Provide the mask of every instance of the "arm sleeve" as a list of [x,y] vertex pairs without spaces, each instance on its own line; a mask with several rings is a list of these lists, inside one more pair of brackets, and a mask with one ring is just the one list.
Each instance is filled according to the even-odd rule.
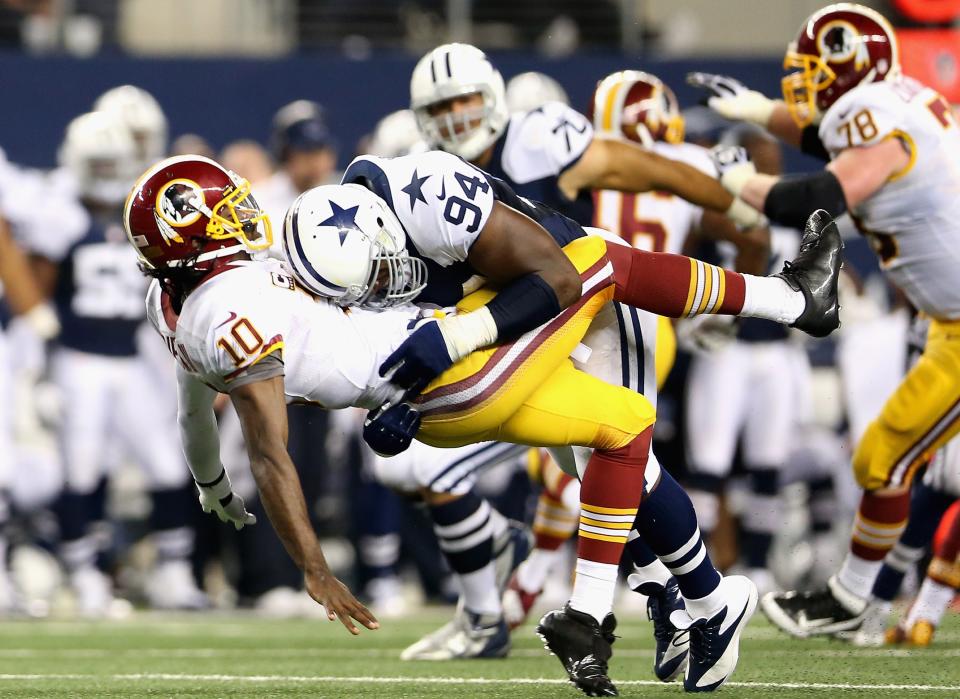
[[177,365],[178,401],[178,427],[183,451],[194,480],[201,483],[207,483],[216,479],[222,471],[219,450],[219,436],[216,419],[213,409],[213,401],[217,393]]

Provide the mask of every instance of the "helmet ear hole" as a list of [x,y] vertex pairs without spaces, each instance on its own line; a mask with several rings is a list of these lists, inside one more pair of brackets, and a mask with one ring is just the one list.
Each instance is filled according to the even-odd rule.
[[379,227],[382,228],[384,227],[384,223],[382,218],[381,217],[377,217],[376,222]]

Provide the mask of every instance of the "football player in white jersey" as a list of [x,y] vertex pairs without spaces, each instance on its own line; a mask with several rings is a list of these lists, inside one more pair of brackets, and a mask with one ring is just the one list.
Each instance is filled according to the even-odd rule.
[[724,192],[715,180],[687,164],[673,161],[620,139],[596,137],[588,119],[561,102],[548,102],[531,111],[509,114],[503,78],[484,53],[471,45],[455,43],[438,46],[419,60],[410,79],[411,109],[416,113],[422,134],[431,146],[456,154],[506,182],[520,195],[540,201],[584,225],[592,225],[592,189],[615,189],[628,192],[666,190],[706,208],[726,214],[741,224],[754,225],[761,219],[758,213]]
[[[305,193],[288,213],[284,239],[298,281],[315,294],[347,303],[398,305],[426,291],[425,270],[437,278],[430,299],[458,302],[460,313],[418,323],[416,310],[348,313],[297,291],[288,275],[245,258],[270,244],[268,219],[249,198],[249,187],[211,162],[197,158],[170,159],[145,173],[129,198],[124,222],[144,265],[163,281],[150,294],[151,315],[181,363],[181,434],[205,507],[240,525],[250,521],[220,466],[210,406],[215,391],[229,393],[241,417],[255,475],[270,516],[305,577],[310,594],[355,632],[351,617],[373,628],[375,621],[330,574],[309,525],[293,468],[284,447],[284,395],[330,408],[356,405],[373,409],[363,434],[368,443],[384,455],[402,452],[414,437],[436,446],[451,447],[489,439],[538,445],[595,447],[584,476],[582,557],[570,605],[545,619],[540,630],[563,648],[570,675],[586,691],[612,692],[606,669],[614,620],[610,612],[617,564],[637,509],[649,447],[652,407],[640,394],[593,379],[566,362],[594,316],[611,298],[677,314],[697,309],[775,317],[824,333],[836,326],[834,290],[840,244],[834,226],[819,214],[812,217],[805,252],[786,276],[806,291],[793,291],[783,278],[753,278],[708,268],[713,292],[689,295],[698,267],[685,257],[656,257],[574,232],[574,223],[522,200],[497,181],[447,153],[393,159],[359,158],[352,174],[368,184],[324,187]],[[720,657],[703,657],[708,670],[721,662],[735,665],[738,634],[754,600],[746,587],[735,616],[721,600],[698,600],[717,609],[716,617],[690,622]],[[541,221],[573,238],[562,252],[549,233],[520,211],[536,213]],[[496,295],[484,289],[464,298],[464,281],[476,285],[476,271],[502,288]],[[418,257],[406,254],[406,237],[416,232]]]
[[789,143],[830,162],[821,173],[778,178],[733,167],[722,176],[725,185],[776,222],[794,226],[801,222],[800,210],[809,206],[824,207],[836,216],[848,210],[881,259],[882,268],[918,310],[933,318],[924,352],[863,436],[853,456],[853,473],[864,490],[847,557],[825,590],[767,595],[763,608],[774,623],[793,635],[829,634],[858,628],[868,604],[866,597],[884,557],[901,535],[908,516],[910,480],[926,458],[960,430],[960,343],[956,330],[960,317],[960,290],[952,281],[960,256],[960,130],[950,106],[937,92],[901,74],[896,36],[888,21],[870,8],[847,3],[828,6],[810,16],[786,52],[785,67],[798,69],[783,78],[784,101],[772,100],[725,77],[704,75],[691,78],[714,92],[709,104],[726,117],[753,121]]

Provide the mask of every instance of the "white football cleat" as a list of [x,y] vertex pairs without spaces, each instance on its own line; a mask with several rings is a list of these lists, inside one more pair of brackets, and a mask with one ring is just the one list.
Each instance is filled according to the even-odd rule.
[[400,656],[402,660],[424,660],[435,661],[480,658],[502,658],[508,654],[511,646],[510,635],[506,624],[502,616],[475,614],[458,605],[454,619],[447,624],[405,649]]
[[207,596],[197,585],[188,562],[182,559],[175,559],[157,563],[144,587],[148,602],[152,608],[166,610],[202,610],[210,607],[210,602]]
[[688,663],[684,678],[684,689],[688,692],[712,692],[729,679],[736,667],[739,657],[740,636],[756,609],[758,598],[757,588],[752,581],[743,576],[728,576],[721,579],[720,586],[727,604],[710,618],[692,619],[685,609],[671,612],[670,621],[679,629],[688,629],[690,634]]

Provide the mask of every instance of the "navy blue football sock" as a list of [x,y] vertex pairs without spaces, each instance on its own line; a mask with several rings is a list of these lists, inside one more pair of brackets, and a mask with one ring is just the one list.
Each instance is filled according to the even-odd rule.
[[658,484],[641,503],[636,522],[636,528],[648,548],[656,554],[676,578],[682,594],[686,599],[697,599],[705,597],[715,590],[721,579],[708,554],[698,527],[696,514],[688,496],[675,480],[663,469]]

